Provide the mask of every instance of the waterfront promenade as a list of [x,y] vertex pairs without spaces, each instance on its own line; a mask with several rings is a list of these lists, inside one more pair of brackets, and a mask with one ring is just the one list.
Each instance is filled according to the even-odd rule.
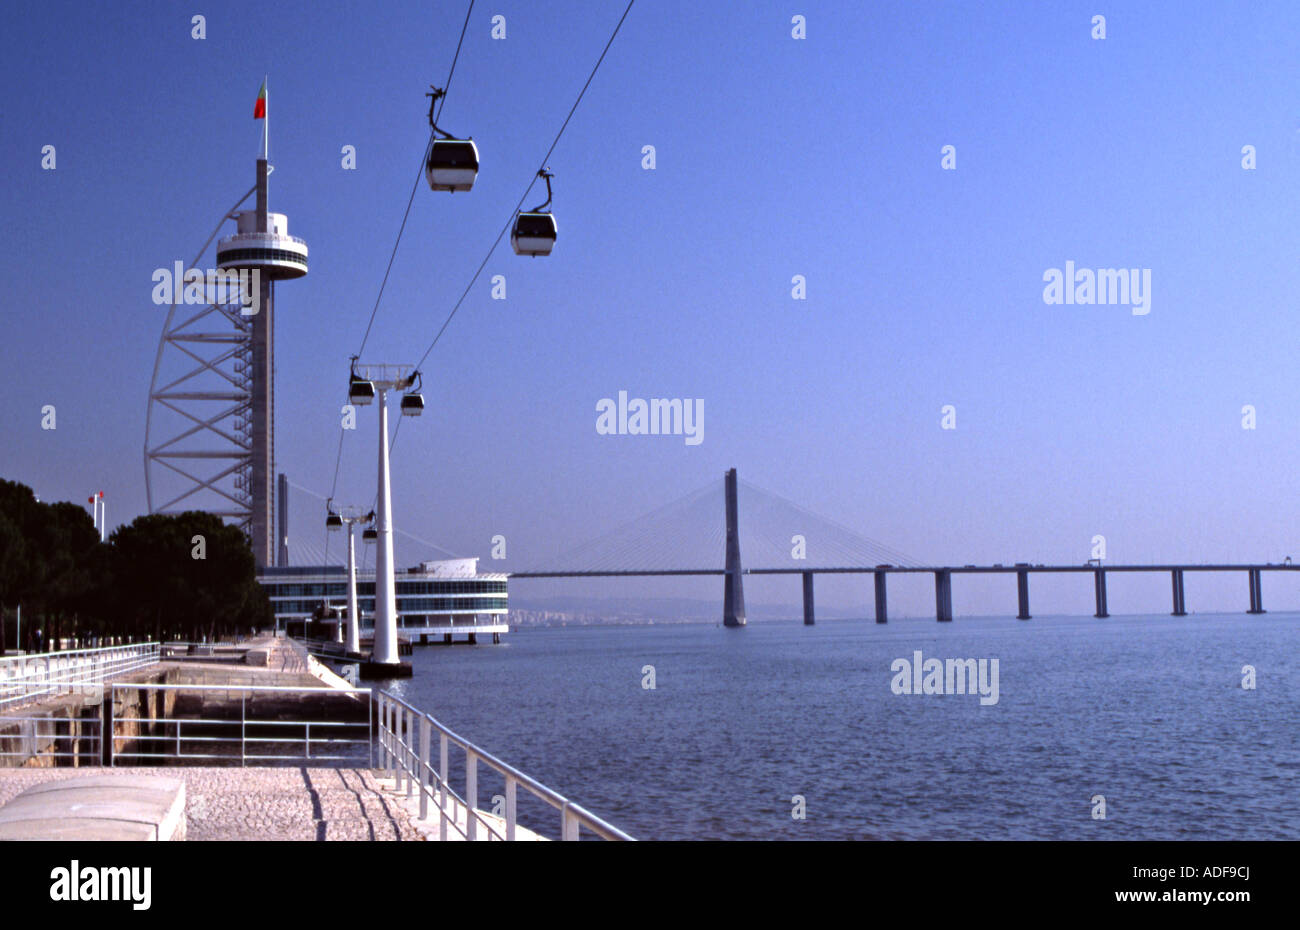
[[[338,840],[421,840],[401,797],[383,788],[378,774],[363,767],[332,767],[322,764],[301,767],[271,766],[120,765],[112,768],[54,766],[0,768],[0,808],[28,788],[98,772],[115,775],[178,778],[185,781],[187,834],[189,840],[325,841]],[[266,636],[240,645],[243,661],[232,663],[195,661],[162,663],[115,678],[119,681],[138,680],[172,670],[206,681],[209,685],[291,681],[327,689],[339,679],[308,659],[303,649],[287,639]],[[67,702],[70,696],[62,695],[37,702],[46,706]]]
[[[517,822],[516,795],[521,792],[553,808],[558,838],[577,841],[583,831],[608,839],[632,838],[566,798],[486,752],[395,695],[353,686],[291,639],[269,636],[238,644],[151,643],[14,658],[0,669],[6,703],[0,715],[0,817],[10,838],[48,838],[84,828],[84,838],[107,838],[154,822],[156,839],[260,841],[401,840],[536,840],[548,838]],[[463,793],[450,786],[450,752],[462,755]]]
[[[400,798],[383,789],[376,773],[363,769],[337,768],[269,768],[138,766],[111,768],[111,774],[184,779],[186,791],[187,840],[192,841],[315,841],[418,840],[422,838]],[[0,806],[33,785],[86,775],[85,768],[0,769]]]

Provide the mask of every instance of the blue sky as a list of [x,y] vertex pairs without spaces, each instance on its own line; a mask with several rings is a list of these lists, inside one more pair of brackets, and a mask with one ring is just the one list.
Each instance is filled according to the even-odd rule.
[[[550,160],[560,238],[549,259],[516,258],[504,241],[424,367],[428,415],[405,425],[393,459],[398,525],[458,553],[487,556],[492,535],[506,535],[515,564],[547,559],[738,467],[741,476],[928,562],[1083,562],[1097,533],[1116,562],[1300,559],[1294,516],[1300,396],[1295,384],[1295,207],[1300,189],[1300,10],[1292,3],[639,3]],[[145,512],[142,460],[146,398],[164,310],[150,302],[152,270],[191,259],[224,210],[251,185],[261,126],[250,117],[262,75],[270,73],[271,204],[311,246],[311,274],[277,289],[277,460],[295,483],[327,494],[333,480],[341,384],[374,303],[427,136],[425,90],[446,77],[466,5],[427,3],[346,4],[45,4],[11,16],[0,64],[8,92],[0,136],[7,333],[0,348],[8,388],[0,408],[0,475],[33,484],[46,501],[106,490],[112,523]],[[483,167],[470,195],[434,194],[421,184],[366,351],[372,361],[413,361],[425,350],[534,172],[624,7],[621,2],[476,3],[441,123],[478,141]],[[1151,313],[1137,317],[1125,306],[1045,305],[1042,274],[1065,265],[1152,269]],[[703,399],[705,438],[597,435],[595,404],[616,394]],[[338,498],[367,505],[374,491],[374,411],[345,440]],[[1168,610],[1166,578],[1112,583],[1111,611]],[[1244,609],[1245,578],[1188,582],[1191,609]],[[1007,584],[959,581],[957,613],[1011,609]],[[1087,580],[1041,583],[1040,609],[1088,610]],[[1300,598],[1300,581],[1265,579],[1265,605],[1279,609]],[[867,602],[865,583],[826,582],[827,602]],[[932,591],[901,583],[899,609],[930,610]],[[751,598],[794,600],[797,584],[759,582]],[[656,586],[665,595],[711,592],[713,584]],[[506,275],[508,300],[490,299],[492,275]],[[58,429],[40,430],[42,405],[56,405]],[[207,39],[191,39],[192,13],[205,13]],[[341,146],[357,146],[357,170],[341,169]],[[305,500],[295,523],[319,520],[317,501]],[[56,145],[57,169],[41,170],[42,146]],[[940,168],[942,146],[956,146],[957,170]],[[793,14],[807,17],[807,39],[791,39]],[[792,276],[806,276],[807,300],[791,299]],[[1242,146],[1256,147],[1258,169],[1242,170]],[[642,170],[642,145],[656,146],[656,170]],[[939,428],[945,404],[956,407],[957,429]],[[1106,39],[1090,38],[1095,13],[1106,15]],[[507,39],[490,38],[495,14],[506,16]],[[1241,429],[1245,404],[1257,408],[1257,429]]]

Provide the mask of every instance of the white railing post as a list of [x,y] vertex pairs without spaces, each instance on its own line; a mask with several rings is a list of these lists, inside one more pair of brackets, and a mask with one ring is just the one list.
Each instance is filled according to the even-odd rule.
[[378,739],[379,759],[379,771],[387,771],[387,740],[385,731],[387,720],[387,696],[381,692],[377,695],[378,707],[378,723],[376,729],[376,734]]
[[428,819],[428,799],[431,727],[427,715],[421,715],[419,722],[419,761],[420,783],[420,809],[419,818],[423,821]]
[[562,819],[562,841],[577,841],[579,838],[579,820],[569,811],[569,805],[567,801],[561,809]]
[[415,719],[414,712],[408,708],[406,714],[406,757],[408,764],[407,789],[406,794],[408,798],[413,796],[415,788],[415,778],[417,770],[417,754],[415,736]]
[[397,755],[399,748],[397,744],[398,736],[397,720],[399,711],[396,702],[389,700],[389,715],[388,732],[390,744],[389,749],[389,774],[394,780],[396,785],[399,776]]
[[247,755],[246,748],[246,706],[247,692],[241,692],[241,767],[245,767]]
[[447,838],[447,818],[446,814],[447,788],[449,752],[447,735],[440,731],[439,786],[438,800],[440,812],[440,839],[445,842]]
[[396,708],[395,730],[396,734],[395,747],[397,756],[395,789],[400,792],[404,790],[403,780],[408,790],[410,785],[410,778],[407,772],[407,754],[406,723],[408,712],[404,705],[399,704]]
[[516,837],[516,794],[517,782],[513,775],[507,775],[505,785],[506,821],[506,841],[514,841]]
[[477,756],[473,751],[466,749],[466,775],[467,835],[467,839],[472,841],[477,839],[477,826],[475,812],[478,808],[477,787]]
[[115,747],[114,740],[116,729],[115,707],[116,689],[116,685],[110,686],[107,696],[109,700],[110,714],[110,726],[108,736],[108,755],[110,767],[115,767]]

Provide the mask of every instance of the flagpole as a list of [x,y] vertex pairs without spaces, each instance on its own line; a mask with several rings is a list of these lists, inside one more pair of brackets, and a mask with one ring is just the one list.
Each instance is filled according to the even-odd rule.
[[[266,91],[266,96],[264,104],[264,112],[263,121],[264,125],[263,140],[262,158],[269,161],[269,91]],[[266,89],[266,80],[268,76],[264,76],[264,81],[263,88]]]

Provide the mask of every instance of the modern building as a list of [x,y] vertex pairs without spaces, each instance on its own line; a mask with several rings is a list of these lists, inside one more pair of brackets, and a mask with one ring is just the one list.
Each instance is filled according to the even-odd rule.
[[[431,637],[441,636],[445,644],[463,636],[469,643],[477,643],[479,634],[491,634],[495,644],[508,629],[508,574],[477,572],[477,558],[425,562],[395,575],[399,636],[413,643],[428,643]],[[278,629],[323,639],[335,639],[336,619],[314,620],[323,605],[339,609],[346,615],[347,575],[344,566],[269,566],[261,569],[258,579],[270,596]],[[374,571],[358,571],[357,580],[362,640],[372,637],[375,594]]]

